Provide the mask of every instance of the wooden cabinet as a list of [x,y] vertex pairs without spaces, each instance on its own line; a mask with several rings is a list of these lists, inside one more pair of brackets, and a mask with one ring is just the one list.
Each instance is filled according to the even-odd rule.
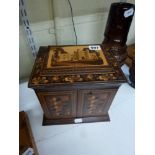
[[77,46],[57,46],[41,47],[38,53],[31,75],[29,82],[29,87],[34,89],[44,112],[43,125],[59,124],[78,123],[90,122],[101,121],[109,121],[110,119],[108,113],[109,108],[116,93],[118,89],[121,84],[126,82],[125,76],[123,74],[115,58],[105,52],[101,45],[79,45]]

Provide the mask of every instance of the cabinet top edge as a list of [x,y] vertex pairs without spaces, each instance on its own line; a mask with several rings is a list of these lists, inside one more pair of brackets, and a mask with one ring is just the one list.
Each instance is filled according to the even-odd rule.
[[[49,87],[67,85],[73,85],[97,83],[105,84],[114,83],[125,83],[126,79],[118,63],[115,58],[104,50],[102,45],[98,44],[90,44],[88,45],[68,45],[52,46],[48,46],[40,47],[33,68],[29,81],[28,87],[31,88],[45,87]],[[95,48],[96,50],[92,49]]]

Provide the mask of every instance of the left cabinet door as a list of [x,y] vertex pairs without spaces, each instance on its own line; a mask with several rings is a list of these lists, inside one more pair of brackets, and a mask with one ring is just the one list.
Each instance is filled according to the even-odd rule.
[[62,118],[69,118],[76,117],[76,113],[77,91],[75,90],[71,91],[65,91],[47,92],[36,92],[37,95],[39,99],[41,105],[43,109],[44,113],[47,118],[55,119]]

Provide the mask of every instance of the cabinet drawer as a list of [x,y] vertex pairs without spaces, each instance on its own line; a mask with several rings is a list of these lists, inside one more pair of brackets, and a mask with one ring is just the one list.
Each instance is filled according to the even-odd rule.
[[55,92],[37,92],[37,95],[39,99],[43,109],[46,117],[49,118],[55,119],[60,118],[66,118],[75,117],[76,115],[76,107],[77,95],[77,91],[57,91]]
[[78,117],[82,117],[97,116],[103,115],[108,113],[108,110],[110,106],[115,94],[117,91],[117,89],[106,89],[102,90],[101,89],[97,90],[79,90],[78,93],[78,100],[79,98],[78,105],[78,113],[77,111]]

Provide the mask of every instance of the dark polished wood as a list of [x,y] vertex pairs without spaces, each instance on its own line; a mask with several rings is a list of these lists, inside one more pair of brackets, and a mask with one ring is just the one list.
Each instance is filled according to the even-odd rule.
[[130,44],[132,45],[128,45],[127,50],[127,57],[125,61],[125,63],[129,68],[132,67],[132,62],[135,61],[135,44]]
[[30,125],[27,114],[23,111],[19,113],[19,154],[22,155],[28,148],[32,148],[34,150],[34,154],[36,155],[40,155],[38,153],[34,139]]
[[44,112],[47,118],[55,118],[53,119],[63,118],[76,117],[76,110],[77,92],[75,91],[56,91],[54,92],[41,92],[37,93],[37,95],[39,99],[44,110]]
[[134,89],[135,87],[135,61],[133,59],[132,64],[132,65],[130,69],[129,70],[129,74],[130,72],[129,78],[131,82],[131,85]]
[[[44,116],[43,119],[43,123],[41,124],[45,126],[48,125],[57,125],[70,124],[74,124],[76,119],[80,119],[82,118],[70,118],[54,119],[49,119]],[[103,114],[105,115],[94,117],[83,117],[82,120],[83,121],[79,123],[84,123],[99,122],[105,122],[110,121],[109,114]],[[78,124],[77,122],[76,124]]]
[[117,60],[120,64],[120,65],[124,64],[124,62],[127,57],[127,48],[126,43],[129,30],[134,14],[135,8],[134,4],[128,3],[116,2],[118,3],[112,3],[110,9],[108,17],[104,35],[103,45],[105,50],[113,54]]
[[108,111],[110,107],[112,100],[114,96],[117,91],[117,89],[93,89],[95,90],[89,89],[91,90],[87,89],[89,90],[79,90],[79,94],[78,99],[79,97],[77,116],[80,117],[84,117],[101,116],[107,114]]
[[127,60],[126,58],[125,63],[129,68],[129,74],[130,72],[129,79],[130,79],[129,83],[134,89],[135,87],[135,46],[133,43],[131,46],[130,44],[127,48],[128,54]]
[[80,45],[76,46],[70,45],[63,46],[58,46],[40,47],[32,72],[29,82],[28,86],[34,89],[42,107],[44,114],[43,125],[64,124],[75,123],[79,123],[75,121],[80,118],[80,123],[91,122],[100,121],[110,121],[109,117],[108,112],[113,99],[118,89],[121,84],[126,82],[125,77],[120,68],[120,67],[115,58],[108,53],[104,51],[102,45],[96,45],[98,48],[98,50],[90,50],[90,45]]

